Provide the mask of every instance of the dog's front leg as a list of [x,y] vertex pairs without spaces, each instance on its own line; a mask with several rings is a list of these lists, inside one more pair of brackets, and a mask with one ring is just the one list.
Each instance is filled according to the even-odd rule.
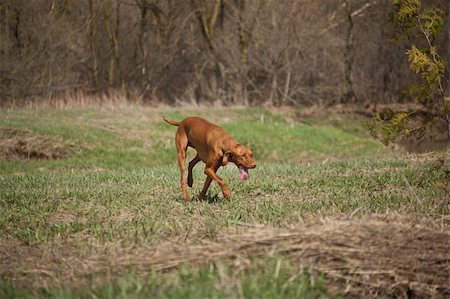
[[204,172],[208,177],[210,179],[205,181],[205,184],[201,194],[205,193],[206,195],[206,190],[207,190],[211,181],[212,180],[216,181],[220,186],[223,194],[226,199],[229,199],[231,196],[231,192],[230,192],[228,187],[224,180],[216,174],[217,169],[220,167],[220,164],[212,167],[207,165]]
[[212,178],[209,176],[207,176],[207,177],[202,190],[198,197],[199,200],[202,201],[205,199],[206,193],[209,187],[211,182],[212,182]]

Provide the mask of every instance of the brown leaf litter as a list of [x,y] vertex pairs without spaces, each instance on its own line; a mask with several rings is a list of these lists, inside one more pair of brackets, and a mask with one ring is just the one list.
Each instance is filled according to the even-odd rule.
[[304,224],[298,224],[288,229],[276,228],[258,225],[241,225],[221,232],[216,240],[194,245],[188,245],[172,242],[156,246],[123,242],[101,244],[95,241],[81,240],[76,243],[41,243],[29,245],[13,241],[2,240],[0,244],[0,276],[8,279],[15,285],[25,286],[29,288],[45,288],[53,286],[62,286],[72,288],[81,287],[92,275],[119,274],[126,272],[130,267],[142,275],[154,271],[169,271],[187,263],[193,266],[200,266],[217,260],[228,261],[266,256],[270,255],[284,257],[300,267],[309,267],[320,273],[324,273],[328,288],[349,297],[380,297],[391,296],[407,298],[450,298],[450,238],[448,232],[449,217],[436,220],[405,215],[388,214],[364,216],[358,219],[349,217],[324,219]]

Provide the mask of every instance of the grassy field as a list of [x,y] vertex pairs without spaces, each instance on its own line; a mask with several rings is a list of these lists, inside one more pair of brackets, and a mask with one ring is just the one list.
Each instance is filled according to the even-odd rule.
[[[237,108],[169,109],[132,106],[84,109],[21,109],[0,111],[0,298],[46,297],[51,298],[83,297],[121,298],[321,298],[346,296],[399,296],[410,293],[427,297],[445,297],[449,292],[445,280],[449,273],[449,240],[446,231],[450,217],[448,196],[449,172],[448,152],[408,154],[400,149],[386,148],[369,137],[363,117],[322,111],[311,114],[292,109],[277,110]],[[258,167],[250,172],[250,181],[240,182],[238,169],[231,164],[218,172],[230,185],[232,200],[224,200],[217,185],[212,184],[205,202],[195,201],[205,177],[200,163],[194,170],[193,202],[182,201],[174,140],[176,129],[162,121],[161,114],[177,121],[188,115],[199,115],[219,124],[254,152]],[[401,253],[409,243],[414,250],[409,260],[396,256],[378,265],[374,262],[367,264],[380,243],[389,252]],[[421,267],[422,255],[426,254],[431,261]],[[416,262],[415,270],[410,273],[403,268]],[[435,277],[430,283],[422,272]],[[433,236],[429,243],[420,242]]]

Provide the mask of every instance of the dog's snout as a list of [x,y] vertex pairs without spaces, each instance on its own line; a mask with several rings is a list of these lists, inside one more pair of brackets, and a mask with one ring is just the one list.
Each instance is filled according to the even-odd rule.
[[253,168],[251,169],[256,168],[257,164],[256,166],[256,163],[252,163],[254,164],[251,164],[250,168]]

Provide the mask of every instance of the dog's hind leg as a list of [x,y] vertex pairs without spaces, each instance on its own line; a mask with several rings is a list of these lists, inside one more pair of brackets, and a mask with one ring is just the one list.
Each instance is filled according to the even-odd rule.
[[188,186],[191,187],[193,186],[193,177],[192,170],[195,165],[201,160],[197,154],[189,163],[188,170]]
[[187,152],[188,143],[188,139],[184,130],[181,126],[177,131],[175,140],[178,156],[178,160],[180,171],[180,181],[184,199],[188,201],[192,200],[188,193],[185,175],[185,167]]

